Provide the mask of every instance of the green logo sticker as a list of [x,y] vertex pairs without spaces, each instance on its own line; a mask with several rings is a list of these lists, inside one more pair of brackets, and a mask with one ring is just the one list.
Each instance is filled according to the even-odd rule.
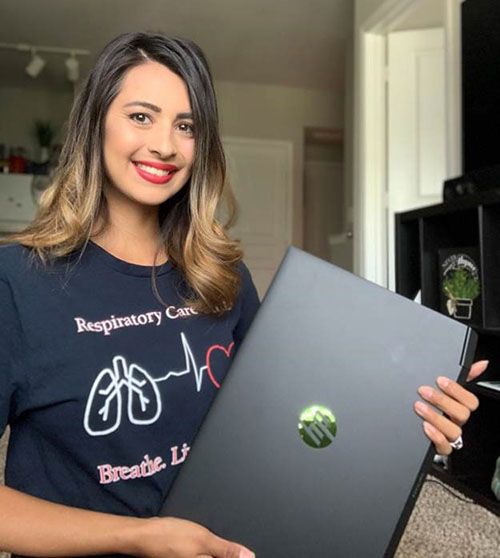
[[298,426],[299,433],[303,441],[311,447],[319,449],[327,447],[334,441],[337,430],[336,419],[332,412],[326,407],[318,405],[314,405],[307,408],[300,414]]

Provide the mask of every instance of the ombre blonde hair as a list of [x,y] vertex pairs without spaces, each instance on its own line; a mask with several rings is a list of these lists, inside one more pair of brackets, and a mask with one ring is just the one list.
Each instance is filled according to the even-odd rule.
[[[23,231],[9,236],[5,242],[17,242],[32,249],[32,253],[44,263],[67,255],[86,246],[91,236],[102,232],[109,222],[108,210],[103,188],[106,178],[102,151],[105,117],[109,106],[118,93],[125,74],[129,69],[149,61],[159,62],[181,77],[188,88],[194,123],[195,157],[190,178],[181,190],[159,207],[160,235],[156,256],[163,247],[171,261],[184,277],[187,288],[185,299],[195,311],[219,316],[234,306],[239,292],[241,278],[237,265],[243,256],[238,243],[229,239],[224,226],[217,222],[215,214],[224,193],[229,210],[230,222],[235,218],[234,198],[226,181],[226,164],[218,129],[218,112],[212,79],[206,59],[200,48],[193,41],[157,33],[138,32],[119,35],[104,48],[75,101],[69,118],[67,135],[51,185],[42,194],[35,220]],[[158,292],[154,265],[152,276],[153,291],[158,300],[166,305]]]

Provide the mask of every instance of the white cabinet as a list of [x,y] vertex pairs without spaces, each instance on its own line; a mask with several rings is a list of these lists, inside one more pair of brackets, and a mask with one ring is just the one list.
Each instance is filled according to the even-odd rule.
[[2,233],[19,231],[26,227],[34,218],[37,208],[37,204],[39,192],[31,187],[34,179],[38,179],[41,177],[24,174],[0,174],[0,232]]

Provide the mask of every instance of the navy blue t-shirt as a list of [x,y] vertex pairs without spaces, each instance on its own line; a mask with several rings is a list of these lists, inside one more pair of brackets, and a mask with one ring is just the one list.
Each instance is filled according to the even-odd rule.
[[30,263],[28,248],[15,243],[0,248],[0,434],[9,423],[11,430],[6,469],[6,485],[37,497],[66,505],[104,512],[145,517],[156,515],[222,382],[234,353],[250,325],[259,305],[258,297],[247,267],[239,264],[242,281],[239,297],[233,309],[220,318],[195,313],[181,300],[185,285],[180,274],[170,262],[156,268],[158,289],[167,307],[155,298],[151,281],[151,267],[131,264],[113,256],[91,241],[84,250],[58,260],[47,269],[39,263]]

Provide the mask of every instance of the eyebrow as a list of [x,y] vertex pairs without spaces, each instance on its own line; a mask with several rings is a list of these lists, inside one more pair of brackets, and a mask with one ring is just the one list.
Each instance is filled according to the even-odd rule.
[[[147,108],[157,113],[161,113],[161,108],[151,103],[144,101],[136,101],[125,104],[124,107],[138,105]],[[193,114],[190,112],[183,112],[177,114],[177,119],[193,119]]]

